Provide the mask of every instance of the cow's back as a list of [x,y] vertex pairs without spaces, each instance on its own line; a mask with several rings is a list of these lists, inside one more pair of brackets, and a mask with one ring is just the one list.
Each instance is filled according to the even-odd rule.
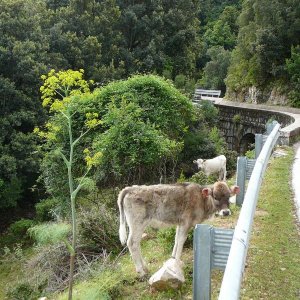
[[199,203],[199,196],[201,192],[200,186],[196,184],[179,184],[169,185],[159,184],[161,185],[143,186],[134,186],[129,189],[124,199],[124,205],[126,210],[135,215],[137,215],[146,220],[155,220],[167,224],[177,224],[182,222],[187,215],[191,214],[191,210],[194,210]]

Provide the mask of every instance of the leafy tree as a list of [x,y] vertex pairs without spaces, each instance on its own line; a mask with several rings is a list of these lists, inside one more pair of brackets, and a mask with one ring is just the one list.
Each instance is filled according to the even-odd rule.
[[289,94],[290,100],[293,106],[296,107],[300,107],[300,47],[299,45],[295,47],[292,47],[291,52],[291,58],[286,60],[286,67],[289,75],[290,81],[290,85],[292,89],[292,90]]
[[156,180],[158,176],[168,176],[174,173],[174,169],[177,163],[177,157],[181,149],[182,140],[189,125],[193,119],[193,108],[191,102],[168,82],[157,76],[149,75],[137,75],[126,80],[112,83],[94,92],[95,99],[91,98],[97,111],[103,116],[103,132],[95,140],[95,150],[104,152],[103,163],[96,172],[97,177],[108,184],[114,183],[137,183]]
[[244,1],[241,14],[239,18],[239,24],[240,28],[238,38],[237,46],[232,55],[232,61],[227,79],[227,85],[230,91],[241,91],[249,86],[254,85],[263,89],[276,80],[286,82],[285,59],[290,57],[290,46],[299,44],[299,17],[300,5],[298,1],[284,1],[280,0],[266,1],[250,0],[252,1]]
[[218,46],[222,47],[226,50],[232,51],[236,45],[237,37],[239,28],[238,27],[237,18],[240,13],[241,7],[241,1],[238,0],[234,1],[226,1],[213,0],[209,1],[200,1],[201,8],[200,17],[201,25],[200,32],[203,37],[203,45],[200,56],[197,62],[198,67],[202,69],[210,62],[211,58],[208,52],[210,48],[216,47]]
[[239,11],[237,10],[236,6],[227,6],[220,15],[218,19],[213,21],[208,24],[204,35],[204,39],[207,45],[207,48],[218,45],[223,47],[227,50],[232,50],[236,44],[236,41],[238,32],[237,19]]
[[[95,140],[94,148],[103,153],[103,164],[101,169],[106,172],[106,180],[110,178],[112,173],[117,180],[124,182],[133,182],[142,183],[146,174],[149,179],[148,171],[155,167],[165,167],[158,164],[163,162],[162,158],[170,160],[179,153],[182,147],[182,143],[170,139],[158,129],[152,123],[143,121],[141,107],[137,104],[133,102],[126,102],[125,98],[118,107],[112,102],[108,107],[108,112],[103,119],[104,125],[109,128]],[[158,173],[163,173],[159,168]],[[168,174],[162,174],[165,176]]]
[[240,0],[199,0],[201,9],[199,14],[199,18],[202,25],[204,26],[211,22],[216,21],[222,13],[226,7],[235,7],[239,10],[241,6],[242,1]]
[[203,76],[200,81],[199,84],[205,88],[212,89],[221,89],[224,93],[226,88],[224,80],[227,74],[228,68],[230,64],[231,53],[227,50],[220,46],[216,46],[211,48],[207,52],[211,59],[204,68],[203,72]]
[[75,69],[84,68],[88,78],[92,78],[96,81],[102,83],[106,82],[112,79],[119,79],[123,74],[123,62],[118,60],[120,38],[120,34],[117,25],[119,21],[120,13],[119,9],[114,0],[96,1],[83,1],[71,0],[67,6],[63,6],[56,10],[52,18],[52,26],[50,29],[50,49],[49,54],[52,59],[54,67]]
[[122,33],[122,43],[120,51],[121,58],[125,63],[125,67],[128,73],[156,71],[158,74],[162,74],[167,65],[172,74],[173,78],[177,75],[181,73],[186,75],[191,74],[195,71],[195,63],[197,56],[197,51],[200,46],[198,33],[199,27],[199,22],[197,16],[199,9],[198,2],[190,1],[177,0],[170,6],[168,1],[160,0],[153,1],[139,1],[135,2],[129,1],[118,1],[121,10],[120,29]]
[[47,25],[47,12],[44,1],[1,0],[0,5],[0,130],[0,177],[3,182],[0,192],[0,209],[15,206],[24,202],[28,203],[34,200],[34,194],[30,191],[37,177],[38,169],[37,158],[35,150],[37,139],[32,133],[34,126],[43,122],[45,118],[39,99],[38,88],[40,83],[39,76],[46,71],[47,55],[47,39],[44,34],[44,29]]
[[[194,117],[192,102],[178,91],[171,83],[153,75],[137,75],[126,80],[113,82],[91,93],[78,96],[74,102],[74,107],[78,113],[73,116],[73,132],[79,132],[84,127],[85,115],[96,113],[102,116],[103,123],[97,129],[81,139],[77,146],[78,153],[83,152],[87,144],[93,144],[93,151],[103,153],[102,163],[94,169],[95,180],[98,184],[114,186],[121,184],[148,182],[157,181],[162,176],[175,176],[175,168],[177,164],[178,155],[182,147],[183,138]],[[66,192],[68,187],[62,184],[62,178],[66,178],[61,165],[59,156],[54,152],[49,152],[44,156],[42,168],[42,175],[48,191],[56,198],[61,194]],[[74,154],[74,170],[75,177],[79,177],[85,164],[80,155]],[[62,118],[58,116],[54,128],[59,128],[57,136],[66,148],[69,145],[61,139],[67,135],[61,128]]]

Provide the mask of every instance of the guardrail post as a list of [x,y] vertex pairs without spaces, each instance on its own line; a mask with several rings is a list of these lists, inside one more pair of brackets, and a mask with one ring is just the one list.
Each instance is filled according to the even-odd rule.
[[236,204],[240,206],[242,205],[244,197],[245,191],[246,172],[247,157],[238,157],[237,162],[237,170],[236,185],[238,185],[240,189],[240,193],[236,196]]
[[255,134],[255,159],[256,157],[256,160],[259,155],[262,149],[263,145],[263,135],[261,134]]
[[212,226],[205,224],[197,224],[194,230],[194,241],[193,245],[194,249],[194,257],[193,280],[193,300],[211,300],[211,259],[212,237]]
[[275,120],[270,123],[267,123],[266,126],[266,132],[268,136],[271,132],[272,132],[273,128],[279,123]]

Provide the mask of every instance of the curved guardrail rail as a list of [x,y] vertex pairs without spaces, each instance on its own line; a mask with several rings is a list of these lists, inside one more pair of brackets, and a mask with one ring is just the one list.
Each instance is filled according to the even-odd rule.
[[[219,300],[234,300],[239,298],[242,279],[252,226],[255,211],[261,184],[271,153],[279,137],[280,124],[274,122],[265,141],[263,146],[258,147],[260,152],[256,160],[251,161],[247,169],[246,158],[239,160],[244,162],[238,173],[237,181],[244,186],[245,180],[250,178],[245,196],[241,197],[240,201],[236,200],[238,205],[243,203],[235,230],[218,228],[204,224],[197,224],[194,231],[194,261],[193,284],[193,300],[209,300],[211,296],[211,271],[214,269],[225,270],[221,288],[219,296]],[[241,191],[244,195],[244,188]]]
[[218,300],[232,300],[239,299],[241,283],[244,270],[246,257],[248,249],[253,220],[261,184],[272,150],[276,143],[279,137],[280,124],[276,124],[266,141],[258,157],[251,176],[240,213],[239,218],[234,233],[233,238],[223,279]]

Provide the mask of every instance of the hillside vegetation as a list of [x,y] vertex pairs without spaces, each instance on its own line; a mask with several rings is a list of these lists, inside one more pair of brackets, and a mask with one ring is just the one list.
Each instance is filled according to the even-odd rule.
[[[38,201],[44,189],[35,182],[39,174],[38,156],[36,150],[37,138],[32,132],[34,127],[44,124],[47,118],[40,101],[39,87],[43,84],[40,76],[49,72],[49,70],[84,69],[86,78],[95,80],[94,88],[114,80],[125,79],[136,73],[154,73],[174,81],[176,87],[191,95],[196,85],[206,88],[219,89],[231,99],[242,101],[265,101],[272,98],[275,102],[281,99],[281,104],[299,106],[299,72],[300,2],[292,0],[285,1],[279,0],[266,1],[252,0],[204,0],[196,1],[178,0],[171,2],[162,0],[148,1],[88,0],[84,1],[70,0],[53,1],[49,0],[0,0],[0,101],[1,105],[0,116],[0,210],[2,227],[8,224],[12,215],[16,218],[29,210],[28,215],[32,214],[33,203]],[[256,97],[251,100],[248,92],[250,86]]]
[[[73,297],[82,292],[80,299],[105,299],[136,296],[178,298],[191,296],[191,249],[187,248],[183,256],[187,281],[180,291],[170,291],[160,294],[149,290],[147,282],[138,281],[132,269],[132,263],[120,245],[118,234],[118,209],[116,203],[118,193],[124,186],[138,184],[172,183],[190,180],[202,184],[213,183],[217,178],[207,177],[196,169],[193,160],[199,158],[211,158],[222,153],[227,157],[228,177],[235,175],[237,152],[229,150],[217,127],[218,109],[208,102],[192,105],[193,90],[198,86],[209,89],[220,89],[223,96],[240,101],[262,102],[280,100],[280,104],[300,107],[300,2],[292,0],[259,1],[255,0],[173,0],[122,1],[118,0],[0,0],[0,259],[0,299],[36,299],[43,294],[53,298],[66,297],[65,290],[71,291],[73,273],[76,286]],[[174,232],[170,230],[160,234],[150,231],[144,245],[144,250],[152,263],[152,273],[168,255]],[[238,212],[237,208],[234,216],[223,223],[232,226]],[[214,287],[219,280],[217,273],[214,278]]]
[[[287,156],[272,159],[263,181],[258,203],[250,245],[241,293],[241,299],[299,299],[299,270],[300,252],[299,229],[295,223],[293,197],[289,184],[290,178],[290,170],[294,154],[291,148],[285,148]],[[192,299],[192,261],[193,257],[192,246],[192,235],[190,235],[183,252],[184,271],[186,281],[180,290],[170,290],[159,292],[151,290],[147,282],[138,280],[135,272],[133,263],[127,252],[122,251],[117,255],[103,255],[101,259],[90,263],[86,269],[82,268],[83,273],[77,278],[74,290],[74,298],[79,300],[90,299]],[[25,252],[20,254],[16,249],[15,252],[2,257],[0,278],[2,294],[0,299],[4,299],[4,292],[8,286],[15,287],[14,292],[18,288],[19,292],[27,292],[27,299],[31,299],[27,284],[23,284],[23,289],[19,287],[16,278],[28,277],[28,262],[32,261],[33,252]],[[158,270],[166,259],[170,257],[174,239],[174,230],[166,229],[158,232],[149,229],[146,239],[142,243],[142,251],[144,256],[149,264],[151,274]],[[239,214],[239,208],[232,206],[233,213],[230,217],[224,218],[215,217],[207,223],[224,228],[234,228]],[[217,299],[223,273],[215,270],[212,275],[212,299]],[[38,295],[48,295],[52,299],[67,299],[67,294],[43,293]],[[277,185],[278,175],[287,184]],[[278,290],[278,285],[284,287]]]

